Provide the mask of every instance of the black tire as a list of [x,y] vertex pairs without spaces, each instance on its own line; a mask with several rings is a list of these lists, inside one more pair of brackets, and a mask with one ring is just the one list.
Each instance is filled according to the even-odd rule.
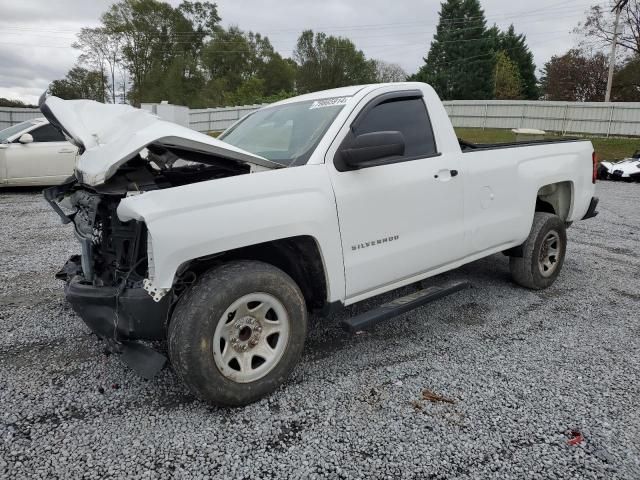
[[609,173],[607,168],[601,165],[599,165],[597,171],[597,178],[600,180],[608,180],[609,178]]
[[[205,273],[196,284],[183,295],[175,309],[168,330],[168,347],[170,359],[176,374],[192,391],[199,398],[207,402],[222,406],[242,406],[256,401],[276,390],[287,378],[301,357],[307,330],[307,312],[304,298],[299,288],[289,275],[272,265],[255,261],[234,261],[220,266]],[[278,300],[288,316],[288,336],[279,359],[274,360],[272,369],[261,378],[245,383],[240,383],[223,374],[214,359],[214,334],[225,313],[239,299],[252,294],[273,296]],[[235,323],[225,318],[225,325]]]
[[[554,283],[562,268],[566,251],[567,240],[565,223],[558,216],[548,213],[536,212],[530,233],[523,245],[523,257],[510,256],[510,269],[513,280],[518,284],[529,289],[540,290],[548,287]],[[557,245],[557,254],[545,257],[545,247],[547,254],[551,249],[545,246],[545,239]],[[546,258],[546,262],[541,262],[541,256]],[[555,257],[553,261],[549,259]]]

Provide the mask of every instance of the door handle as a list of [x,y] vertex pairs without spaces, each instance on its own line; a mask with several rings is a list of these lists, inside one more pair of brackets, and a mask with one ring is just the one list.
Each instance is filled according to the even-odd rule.
[[57,152],[59,153],[72,153],[76,150],[70,149],[62,149]]
[[[437,173],[433,175],[435,179],[440,179],[444,181],[454,177],[458,176],[459,172],[458,170],[452,169],[453,170],[443,169],[445,170],[441,170]],[[446,175],[447,172],[450,175]],[[439,176],[442,175],[442,178]]]

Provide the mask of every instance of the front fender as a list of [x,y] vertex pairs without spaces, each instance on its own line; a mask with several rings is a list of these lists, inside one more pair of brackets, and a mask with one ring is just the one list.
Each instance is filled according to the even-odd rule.
[[311,236],[317,241],[323,260],[327,279],[329,302],[343,299],[345,290],[342,251],[333,191],[324,165],[307,165],[301,167],[273,170],[208,181],[162,190],[153,191],[123,199],[118,208],[118,216],[122,221],[135,220],[144,221],[151,236],[153,283],[156,288],[171,288],[178,268],[184,263],[194,259],[260,243],[302,235]]

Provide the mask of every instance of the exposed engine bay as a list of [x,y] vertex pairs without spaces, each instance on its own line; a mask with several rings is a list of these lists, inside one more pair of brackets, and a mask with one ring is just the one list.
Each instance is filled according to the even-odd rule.
[[122,360],[144,377],[151,378],[165,363],[166,357],[136,340],[161,340],[166,338],[166,328],[173,307],[186,287],[195,281],[197,267],[190,264],[177,274],[170,288],[158,288],[153,284],[154,272],[151,239],[143,220],[128,218],[122,222],[117,215],[124,199],[145,193],[261,171],[281,168],[285,166],[184,126],[162,120],[149,112],[126,105],[109,105],[87,100],[64,100],[43,94],[39,101],[41,112],[78,150],[73,176],[65,184],[44,190],[44,196],[65,224],[73,223],[75,234],[81,246],[81,254],[72,256],[55,276],[65,282],[65,295],[72,307],[94,333],[106,341],[109,349],[122,354]]
[[139,339],[163,339],[171,310],[185,286],[195,279],[194,272],[185,272],[169,295],[156,296],[148,289],[150,246],[145,223],[133,220],[124,223],[118,218],[117,209],[122,199],[147,192],[250,173],[253,167],[244,163],[190,151],[179,151],[157,146],[150,146],[126,163],[105,183],[94,187],[83,185],[74,177],[64,184],[44,190],[44,197],[65,223],[73,223],[76,237],[81,245],[81,255],[73,255],[55,277],[65,282],[66,297],[74,309],[90,328],[108,343],[110,349],[123,354],[122,359],[144,377],[151,378],[162,366],[166,359],[160,353],[133,341]]
[[[66,223],[74,222],[76,235],[82,247],[81,261],[83,281],[96,287],[109,286],[121,286],[125,288],[139,287],[148,274],[147,249],[147,233],[144,223],[133,221],[124,223],[119,220],[116,212],[118,205],[123,198],[149,191],[176,187],[184,185],[248,173],[251,169],[248,165],[226,160],[214,161],[208,156],[208,164],[193,161],[201,155],[196,152],[176,152],[161,148],[149,147],[144,159],[140,154],[125,164],[104,184],[94,187],[86,187],[74,180],[59,187],[54,187],[45,191],[45,196]],[[63,279],[78,272],[63,272],[58,276]],[[72,212],[66,214],[61,207],[65,207]]]

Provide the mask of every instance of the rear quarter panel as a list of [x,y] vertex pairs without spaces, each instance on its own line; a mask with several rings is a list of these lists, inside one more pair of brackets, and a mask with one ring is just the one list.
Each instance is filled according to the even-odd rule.
[[506,247],[521,244],[528,236],[532,223],[538,191],[544,186],[567,181],[571,186],[571,204],[566,221],[580,220],[586,212],[596,189],[592,182],[592,156],[593,148],[590,142],[578,141],[482,150],[463,154],[463,170],[465,177],[465,213],[471,250],[478,252],[501,246]]

